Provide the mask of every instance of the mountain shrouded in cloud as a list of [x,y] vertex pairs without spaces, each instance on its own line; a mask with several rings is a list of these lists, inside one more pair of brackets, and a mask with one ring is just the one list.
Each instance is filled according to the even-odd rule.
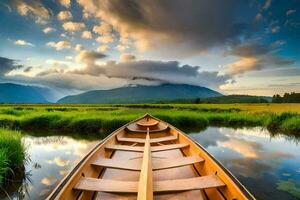
[[183,84],[164,84],[157,86],[135,86],[125,87],[108,90],[99,90],[89,91],[81,94],[75,95],[67,96],[59,100],[58,103],[67,104],[73,103],[80,104],[108,103],[146,103],[163,101],[170,100],[186,99],[201,98],[211,97],[222,96],[222,94],[204,87],[195,86]]
[[[259,95],[271,95],[275,93],[292,92],[299,92],[299,73],[288,73],[292,71],[299,71],[300,65],[299,49],[300,43],[300,1],[292,0],[283,3],[279,0],[227,0],[226,2],[219,0],[183,0],[162,1],[140,0],[61,0],[57,1],[37,0],[33,1],[25,0],[3,0],[0,4],[0,24],[1,28],[0,41],[0,82],[12,82],[50,87],[62,93],[71,94],[89,90],[117,88],[132,84],[145,85],[156,85],[166,83],[176,83],[210,87],[224,93],[244,93]],[[283,72],[278,77],[278,71]],[[267,75],[262,77],[257,74]]]

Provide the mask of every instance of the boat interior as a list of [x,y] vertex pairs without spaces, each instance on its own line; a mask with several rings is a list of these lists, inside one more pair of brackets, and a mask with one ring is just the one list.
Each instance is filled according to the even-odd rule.
[[180,131],[167,123],[162,121],[147,114],[144,116],[122,127],[113,133],[93,149],[71,172],[60,184],[49,197],[49,199],[94,199],[117,200],[149,200],[153,199],[162,200],[172,200],[231,199],[254,199],[238,181],[202,147]]

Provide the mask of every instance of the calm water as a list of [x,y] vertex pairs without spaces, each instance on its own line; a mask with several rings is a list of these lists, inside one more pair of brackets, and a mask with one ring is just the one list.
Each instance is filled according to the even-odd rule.
[[[259,128],[247,129],[216,128],[212,127],[198,133],[191,133],[190,136],[196,140],[218,159],[226,167],[250,190],[257,199],[300,199],[300,143],[300,139],[290,138],[279,135],[275,137],[271,137],[267,131]],[[17,182],[9,189],[10,198],[14,199],[44,199],[55,186],[78,161],[92,148],[96,145],[98,141],[76,139],[66,136],[55,136],[43,137],[23,136],[24,143],[27,147],[27,152],[30,157],[25,167],[25,178],[22,183]],[[17,193],[14,188],[18,188]],[[8,200],[9,198],[1,197]]]
[[189,135],[202,145],[222,163],[226,168],[230,170],[247,189],[258,199],[282,200],[283,199],[300,199],[300,139],[294,139],[279,135],[271,137],[268,131],[260,128],[246,129],[214,128],[212,127],[202,132]]

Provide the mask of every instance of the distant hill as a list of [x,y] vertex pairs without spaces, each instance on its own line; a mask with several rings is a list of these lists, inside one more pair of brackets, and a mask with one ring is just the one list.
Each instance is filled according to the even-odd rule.
[[33,86],[28,86],[10,83],[0,83],[0,103],[49,103],[48,99],[51,99],[52,94],[50,90],[46,88]]
[[203,99],[200,99],[200,102],[203,103],[266,103],[271,102],[272,98],[272,97],[259,96],[241,95],[226,95],[228,96],[212,97],[207,98]]
[[231,103],[266,103],[271,102],[272,98],[272,97],[259,96],[241,95],[230,95],[226,96],[222,96],[203,98],[183,99],[178,99],[163,101],[159,101],[155,103],[172,103],[187,104],[191,104],[210,103],[222,104]]
[[89,91],[81,94],[75,95],[67,96],[59,100],[57,103],[66,104],[85,104],[108,103],[149,103],[166,100],[180,99],[203,98],[218,96],[222,96],[222,94],[208,88],[204,87],[190,85],[184,84],[163,84],[158,86],[131,86],[113,89],[107,90],[99,90]]

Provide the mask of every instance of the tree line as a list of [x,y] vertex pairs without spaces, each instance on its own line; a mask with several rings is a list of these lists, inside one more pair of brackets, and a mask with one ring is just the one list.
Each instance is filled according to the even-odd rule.
[[300,103],[300,93],[297,93],[293,92],[291,93],[286,93],[282,96],[281,96],[278,94],[274,95],[272,99],[272,103]]

